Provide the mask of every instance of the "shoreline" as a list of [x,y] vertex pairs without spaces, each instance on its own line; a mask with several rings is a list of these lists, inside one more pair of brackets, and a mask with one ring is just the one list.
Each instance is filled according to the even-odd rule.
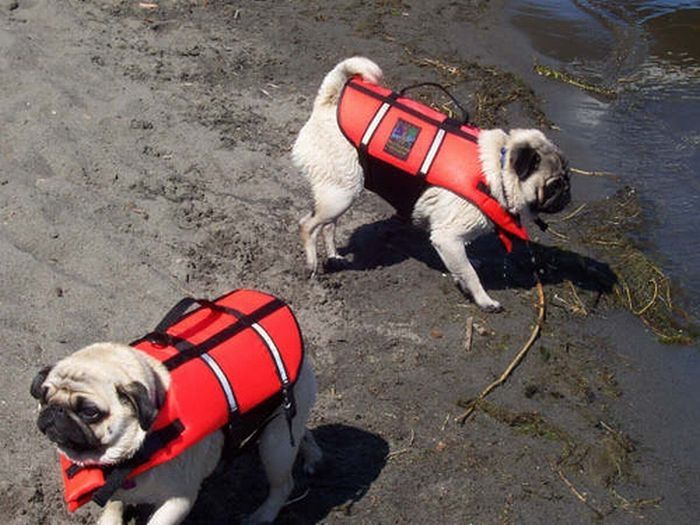
[[[490,68],[504,56],[493,51],[495,33],[512,34],[495,7],[481,1],[464,10],[442,1],[433,9],[394,1],[358,11],[354,2],[302,3],[257,2],[239,8],[220,2],[159,2],[158,9],[145,11],[133,3],[19,2],[17,8],[2,10],[6,97],[0,107],[10,138],[2,145],[3,263],[2,330],[7,359],[1,378],[6,387],[0,503],[9,524],[90,522],[96,508],[70,516],[63,507],[54,453],[37,431],[29,385],[39,367],[96,340],[130,340],[146,332],[184,293],[212,297],[234,287],[249,286],[272,292],[289,301],[298,317],[321,384],[311,426],[330,460],[329,469],[306,481],[310,495],[284,510],[277,523],[399,522],[492,523],[592,522],[633,523],[644,520],[691,524],[699,509],[694,497],[700,478],[697,411],[680,403],[692,381],[689,373],[667,387],[674,374],[652,371],[664,362],[652,352],[680,355],[688,370],[700,369],[695,349],[657,346],[639,322],[599,293],[594,276],[579,273],[574,263],[546,274],[547,320],[540,338],[515,373],[464,426],[453,423],[461,402],[476,394],[504,369],[529,333],[537,314],[530,268],[522,252],[504,263],[491,238],[476,243],[476,255],[489,263],[482,271],[486,287],[507,307],[503,315],[484,315],[455,289],[421,234],[391,219],[390,207],[372,195],[364,195],[339,225],[339,245],[353,256],[353,268],[306,281],[296,223],[308,203],[307,189],[287,158],[292,139],[306,118],[321,77],[340,59],[360,51],[378,61],[392,87],[437,77],[410,59],[414,56]],[[247,454],[233,468],[206,483],[187,525],[243,517],[264,497],[265,485],[253,454]],[[534,117],[526,104],[510,104],[504,112],[494,95],[479,118],[524,126]],[[473,98],[466,86],[521,88],[507,60],[497,75],[463,79],[454,89]],[[598,191],[608,192],[608,181],[576,181],[570,212]],[[542,244],[593,263],[606,266],[581,246],[562,245],[540,233]],[[476,45],[467,50],[454,49],[457,33],[475,18]],[[470,316],[478,327],[469,354],[464,351],[464,325]],[[576,294],[592,315],[584,318],[571,308]],[[684,447],[673,447],[674,430],[682,430]],[[646,382],[661,390],[648,392]]]

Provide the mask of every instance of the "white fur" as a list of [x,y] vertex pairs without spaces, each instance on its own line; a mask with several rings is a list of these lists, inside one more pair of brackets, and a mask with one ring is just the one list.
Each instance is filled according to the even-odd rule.
[[[300,131],[292,150],[292,160],[310,182],[314,200],[314,210],[300,220],[301,235],[305,250],[307,267],[313,276],[319,270],[316,245],[319,232],[323,233],[328,258],[338,257],[333,234],[337,220],[350,206],[363,189],[364,177],[355,147],[344,137],[338,126],[336,112],[340,90],[350,76],[359,74],[367,81],[378,83],[382,76],[380,68],[370,60],[362,57],[353,57],[338,64],[323,80],[310,117]],[[416,223],[427,225],[431,241],[455,280],[463,290],[467,291],[481,308],[488,311],[499,311],[502,305],[488,296],[466,254],[464,244],[493,229],[493,225],[480,210],[459,196],[443,188],[429,187],[417,201],[412,217]],[[522,182],[513,169],[515,159],[511,159],[511,152],[516,151],[519,145],[530,145],[536,149],[543,148],[548,154],[559,155],[558,150],[538,130],[513,130],[509,133],[497,129],[481,131],[479,141],[480,161],[492,194],[511,213],[527,213],[529,204],[536,201],[545,176],[538,173]],[[501,147],[507,148],[505,168],[501,168]]]

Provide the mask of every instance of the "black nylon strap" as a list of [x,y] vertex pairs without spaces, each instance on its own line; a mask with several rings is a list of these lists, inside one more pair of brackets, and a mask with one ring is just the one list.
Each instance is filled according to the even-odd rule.
[[174,347],[181,352],[192,348],[195,346],[185,339],[173,335],[166,332],[156,332],[154,331],[137,340],[130,343],[131,346],[135,346],[144,341],[149,341],[161,346],[170,346]]
[[[213,336],[203,342],[186,349],[164,361],[164,364],[168,370],[173,370],[192,359],[196,358],[209,351],[261,320],[272,313],[286,306],[286,304],[280,300],[276,298],[257,309],[249,314],[245,315],[237,321],[227,328],[222,330]],[[225,310],[217,305],[217,309]]]
[[172,326],[183,318],[193,305],[197,305],[201,307],[207,307],[213,310],[217,310],[217,305],[208,300],[185,297],[169,310],[152,332],[147,334],[141,338],[131,342],[130,345],[134,346],[144,341],[149,341],[162,346],[173,346],[181,352],[194,346],[186,340],[177,336],[167,333],[167,329]]
[[172,307],[159,323],[154,330],[155,333],[165,333],[166,330],[182,318],[187,311],[195,304],[204,307],[208,307],[216,310],[218,305],[208,300],[198,299],[191,297],[185,297],[179,301],[176,305]]
[[71,463],[69,467],[65,470],[66,475],[68,479],[72,479],[77,473],[84,469],[85,468],[75,463]]
[[399,91],[399,96],[403,97],[406,92],[410,90],[422,87],[434,87],[440,89],[444,94],[450,98],[455,105],[462,113],[462,120],[459,124],[468,124],[469,120],[469,114],[465,108],[461,104],[459,100],[448,91],[445,87],[440,84],[432,82],[424,82],[405,87]]
[[223,455],[224,460],[231,460],[239,454],[249,445],[255,442],[260,435],[264,430],[269,422],[280,414],[273,415],[280,405],[282,401],[282,396],[278,393],[244,414],[237,413],[231,419],[228,425],[223,428],[225,439],[225,445]]
[[151,433],[147,436],[138,452],[128,461],[111,469],[105,473],[105,484],[94,492],[92,500],[100,506],[104,506],[114,493],[121,488],[130,473],[139,466],[145,463],[159,450],[163,448],[181,434],[184,429],[183,425],[178,418],[167,426]]

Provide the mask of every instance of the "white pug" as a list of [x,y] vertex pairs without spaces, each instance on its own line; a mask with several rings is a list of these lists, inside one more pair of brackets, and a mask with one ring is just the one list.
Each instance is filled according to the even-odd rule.
[[[37,422],[39,428],[69,459],[80,465],[118,465],[135,455],[148,435],[147,429],[153,421],[170,383],[170,374],[161,363],[144,353],[122,344],[98,343],[82,349],[39,372],[32,384],[31,394],[42,402]],[[148,504],[156,506],[148,525],[175,525],[181,523],[189,513],[197,497],[202,481],[212,473],[220,458],[224,444],[223,431],[216,431],[167,462],[146,471],[135,478],[135,488],[118,490],[108,502],[99,520],[99,525],[122,525],[124,504]],[[259,454],[270,485],[269,495],[262,505],[247,519],[248,523],[272,523],[293,489],[292,468],[300,448],[307,472],[312,472],[322,453],[305,425],[315,398],[317,387],[315,377],[309,363],[305,360],[294,388],[297,411],[290,425],[295,445],[290,444],[289,428],[280,406],[261,434],[259,440]]]
[[[344,136],[338,124],[337,112],[340,93],[349,78],[359,74],[365,81],[380,84],[383,72],[375,63],[365,57],[353,57],[340,63],[324,78],[317,95],[310,118],[300,131],[292,150],[293,162],[304,174],[310,183],[314,201],[314,209],[300,220],[301,235],[305,250],[307,267],[313,276],[318,270],[317,235],[322,231],[328,258],[338,258],[334,237],[337,219],[347,210],[363,189],[365,177],[355,146]],[[499,129],[480,131],[478,142],[480,163],[491,195],[498,201],[501,207],[514,215],[540,211],[555,212],[564,207],[570,199],[568,165],[560,150],[539,131],[532,129],[516,129],[507,133]],[[502,306],[487,294],[466,254],[465,245],[480,235],[493,230],[493,224],[475,205],[447,189],[428,185],[413,206],[411,217],[415,223],[428,228],[431,241],[451,275],[462,290],[469,293],[478,306],[487,311],[500,311]]]

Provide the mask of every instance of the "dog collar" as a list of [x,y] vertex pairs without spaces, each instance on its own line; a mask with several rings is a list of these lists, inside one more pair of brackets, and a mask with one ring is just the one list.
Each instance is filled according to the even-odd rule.
[[507,153],[507,149],[503,146],[500,151],[500,160],[501,174],[500,178],[501,190],[505,204],[505,208],[509,213],[511,211],[509,202],[504,183],[505,160]]

